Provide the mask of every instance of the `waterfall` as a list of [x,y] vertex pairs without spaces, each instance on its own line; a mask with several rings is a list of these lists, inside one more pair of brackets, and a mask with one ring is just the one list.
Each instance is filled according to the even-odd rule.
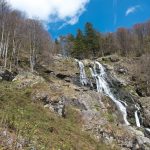
[[[89,69],[91,73],[93,79],[94,77],[94,79],[96,83],[97,92],[102,93],[107,96],[116,104],[117,108],[121,113],[125,124],[127,125],[131,125],[130,124],[127,119],[127,108],[125,107],[128,107],[127,103],[118,98],[113,92],[111,88],[108,76],[106,71],[102,64],[101,64],[97,61],[94,62],[94,67],[89,68]],[[92,88],[93,86],[91,79],[88,80],[88,79],[85,72],[85,67],[82,61],[80,61],[76,59],[75,61],[77,62],[80,70],[80,83],[83,85],[87,85],[89,82]],[[141,127],[140,117],[139,115],[140,111],[140,107],[136,105],[135,101],[133,99],[133,103],[135,104],[136,111],[135,109],[134,114],[136,125],[137,127]],[[144,129],[150,132],[150,129],[148,128],[146,128]]]
[[135,114],[135,118],[137,127],[141,127],[140,122],[138,115],[138,111],[136,109]]
[[[107,75],[105,71],[105,69],[100,63],[96,61],[94,65],[94,71],[91,67],[90,69],[92,77],[96,80],[97,91],[100,92],[101,92],[110,97],[122,114],[124,121],[126,125],[130,125],[130,124],[127,119],[127,114],[126,107],[121,103],[122,101],[115,98],[115,97],[111,91],[110,86],[109,88],[109,84],[108,84],[106,79]],[[124,104],[126,104],[125,102]]]
[[135,105],[135,106],[137,109],[135,112],[135,118],[137,127],[141,127],[140,120],[138,116],[138,111],[141,109]]
[[88,82],[87,79],[84,67],[84,65],[81,61],[77,60],[75,61],[79,64],[80,74],[80,83],[83,85],[87,85]]
[[150,128],[144,128],[149,132],[150,132]]

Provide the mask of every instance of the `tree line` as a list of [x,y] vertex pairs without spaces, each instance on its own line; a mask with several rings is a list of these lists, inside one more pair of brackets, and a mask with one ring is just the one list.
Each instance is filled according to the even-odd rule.
[[[67,55],[78,58],[82,59],[85,58],[92,58],[104,56],[112,54],[116,54],[127,57],[129,56],[133,56],[137,57],[150,52],[150,21],[147,21],[149,22],[134,25],[133,27],[129,29],[123,28],[118,28],[116,32],[110,33],[103,33],[96,31],[91,23],[86,23],[85,26],[84,31],[78,29],[76,35],[69,34],[69,35],[61,37],[57,40],[55,41],[61,51],[58,52],[63,54],[64,55],[68,54]],[[62,53],[62,49],[64,51],[66,53]]]
[[121,28],[117,29],[117,31],[112,33],[103,33],[99,32],[95,29],[91,23],[86,23],[84,30],[78,29],[76,35],[69,34],[65,36],[61,36],[53,42],[49,32],[44,28],[42,22],[36,19],[28,19],[25,14],[17,10],[12,9],[6,0],[0,0],[0,66],[6,68],[18,68],[19,63],[22,57],[26,57],[30,65],[31,71],[33,71],[36,64],[37,63],[42,60],[46,61],[50,60],[51,55],[59,53],[65,56],[69,56],[81,59],[86,58],[92,58],[104,56],[112,54],[116,54],[127,57],[128,56],[141,56],[142,54],[146,54],[150,52],[150,21],[140,24],[134,25],[131,29]]

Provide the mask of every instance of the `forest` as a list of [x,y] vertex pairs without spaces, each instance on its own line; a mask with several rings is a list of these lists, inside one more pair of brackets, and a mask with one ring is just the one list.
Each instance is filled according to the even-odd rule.
[[[136,24],[131,28],[130,29],[122,28],[118,28],[116,32],[110,33],[102,33],[95,30],[92,24],[88,22],[85,24],[85,28],[84,31],[78,29],[76,34],[75,36],[71,34],[70,34],[66,36],[62,36],[59,41],[59,43],[57,39],[55,42],[58,46],[59,44],[61,48],[58,49],[63,49],[65,50],[61,52],[59,53],[63,53],[65,51],[64,56],[65,55],[71,56],[82,59],[85,58],[91,58],[105,56],[113,54],[117,54],[124,57],[130,57],[128,56],[135,57],[139,57],[144,54],[148,54],[150,51],[149,49],[150,45],[150,21],[145,22],[147,23]],[[61,47],[62,44],[65,47]]]
[[51,38],[49,34],[45,29],[41,21],[34,19],[27,19],[26,15],[24,13],[17,10],[12,9],[10,5],[4,0],[0,0],[0,50],[1,66],[5,68],[10,69],[15,67],[16,69],[18,66],[18,64],[22,57],[27,57],[30,64],[31,70],[32,72],[34,69],[35,64],[37,63],[40,58],[45,57],[43,58],[48,57],[52,54],[53,48],[53,43]]
[[102,33],[94,29],[93,23],[86,22],[84,31],[78,29],[76,35],[69,34],[64,36],[63,35],[54,40],[51,37],[49,32],[45,29],[43,24],[41,20],[35,19],[28,19],[25,13],[12,9],[10,5],[4,0],[0,0],[0,54],[2,61],[4,67],[10,67],[14,65],[18,64],[19,54],[21,57],[23,53],[30,54],[29,58],[31,66],[33,67],[37,60],[38,56],[42,57],[44,54],[44,57],[50,55],[58,53],[64,56],[69,56],[82,59],[85,58],[92,58],[110,55],[113,54],[117,54],[124,57],[139,57],[144,54],[150,54],[150,21],[143,23],[136,24],[131,28],[128,29],[124,28],[118,28],[116,32],[108,33]]

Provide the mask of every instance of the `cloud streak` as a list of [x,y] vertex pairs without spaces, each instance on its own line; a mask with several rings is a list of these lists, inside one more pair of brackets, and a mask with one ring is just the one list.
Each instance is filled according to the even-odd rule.
[[134,13],[142,6],[138,5],[134,5],[136,6],[129,7],[126,11],[125,16],[127,16],[132,13]]
[[117,0],[113,0],[113,4],[114,14],[113,18],[114,18],[113,24],[116,25],[117,21],[118,17],[117,19],[117,14],[116,10],[117,12],[118,1]]
[[45,22],[50,23],[59,22],[61,21],[65,23],[66,24],[74,25],[75,24],[78,22],[79,18],[83,13],[86,9],[86,5],[91,1],[89,0],[8,0],[12,6],[14,8],[25,12],[29,18],[37,18]]

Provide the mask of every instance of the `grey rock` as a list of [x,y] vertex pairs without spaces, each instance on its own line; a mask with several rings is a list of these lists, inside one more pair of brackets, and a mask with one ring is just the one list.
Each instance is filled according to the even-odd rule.
[[58,113],[59,116],[64,117],[66,116],[65,105],[65,103],[64,98],[62,98],[59,100],[54,102],[52,101],[46,101],[49,103],[43,106],[46,108],[48,108],[52,111]]
[[143,97],[139,99],[139,101],[142,107],[142,110],[141,110],[143,117],[143,123],[145,127],[150,127],[150,97]]
[[120,61],[119,57],[114,55],[112,56],[110,56],[110,61],[112,62],[116,62]]

